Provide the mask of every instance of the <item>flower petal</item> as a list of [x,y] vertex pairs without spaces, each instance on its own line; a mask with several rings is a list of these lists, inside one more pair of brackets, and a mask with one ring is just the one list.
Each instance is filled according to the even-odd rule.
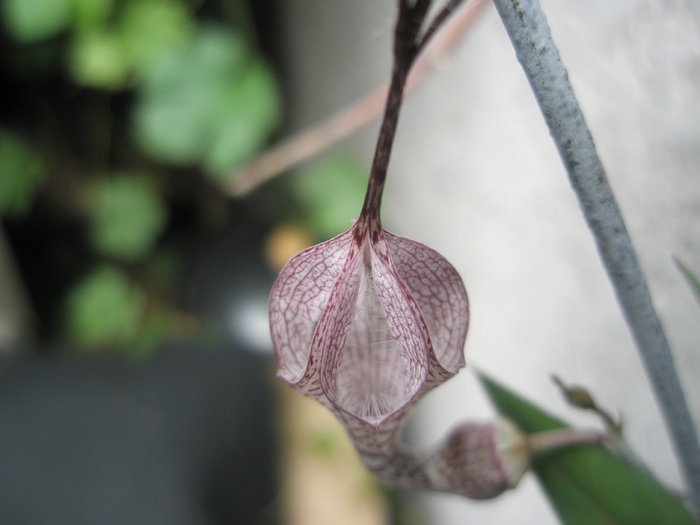
[[[427,331],[418,308],[402,284],[389,260],[379,257],[367,243],[358,258],[356,278],[352,282],[356,286],[353,298],[352,318],[342,344],[331,344],[322,364],[321,384],[332,403],[338,408],[372,425],[378,425],[389,416],[409,405],[420,390],[427,375],[430,344]],[[333,318],[346,319],[336,314]]]
[[284,268],[272,288],[269,304],[270,327],[273,343],[277,356],[278,376],[294,385],[304,377],[314,374],[319,364],[315,363],[313,369],[307,370],[312,340],[316,326],[326,308],[333,288],[346,263],[352,240],[353,228],[336,237],[318,245],[309,248],[296,255]]
[[464,366],[464,344],[468,327],[469,311],[467,294],[461,278],[455,269],[444,257],[434,250],[418,242],[384,232],[394,266],[419,307],[428,328],[434,352],[441,366],[452,375]]

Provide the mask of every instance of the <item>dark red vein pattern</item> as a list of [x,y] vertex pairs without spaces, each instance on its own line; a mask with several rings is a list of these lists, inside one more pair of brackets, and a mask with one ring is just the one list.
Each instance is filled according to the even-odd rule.
[[438,253],[422,244],[389,233],[378,227],[361,229],[359,220],[350,230],[326,242],[301,252],[284,268],[273,287],[270,300],[270,326],[278,363],[278,375],[298,390],[328,407],[344,424],[366,466],[382,480],[398,486],[448,491],[476,498],[491,497],[514,485],[521,473],[520,462],[515,469],[504,467],[499,451],[513,440],[499,437],[499,425],[462,425],[436,450],[427,454],[418,454],[405,448],[400,441],[401,428],[410,410],[426,393],[454,375],[464,364],[463,348],[468,326],[468,300],[462,280],[451,264]]

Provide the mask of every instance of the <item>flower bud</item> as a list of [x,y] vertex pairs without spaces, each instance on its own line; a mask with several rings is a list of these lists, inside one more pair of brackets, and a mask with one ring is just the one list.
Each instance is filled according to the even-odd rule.
[[492,424],[479,424],[469,423],[461,425],[450,434],[438,452],[430,468],[435,485],[441,485],[440,490],[458,494],[474,499],[486,499],[496,497],[506,490],[516,486],[528,468],[530,457],[528,438],[510,420],[500,419]]

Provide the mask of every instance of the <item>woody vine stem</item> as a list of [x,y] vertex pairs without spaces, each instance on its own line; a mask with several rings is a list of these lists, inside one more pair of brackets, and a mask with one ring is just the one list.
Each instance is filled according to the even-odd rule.
[[686,484],[690,502],[696,513],[700,510],[700,451],[697,434],[686,401],[669,346],[630,238],[589,131],[554,42],[545,16],[536,0],[493,0],[507,31],[558,149],[589,226],[595,238],[599,252],[635,341],[659,404],[673,443]]

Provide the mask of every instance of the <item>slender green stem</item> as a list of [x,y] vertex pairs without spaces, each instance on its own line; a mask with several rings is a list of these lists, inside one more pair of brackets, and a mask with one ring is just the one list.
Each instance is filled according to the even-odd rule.
[[690,501],[696,511],[700,508],[700,449],[698,439],[662,325],[653,305],[649,290],[619,208],[616,202],[586,123],[551,35],[547,21],[537,0],[493,0],[531,86],[569,175],[570,180],[582,207],[585,217],[597,243],[600,255],[616,292],[619,303],[635,340],[670,434],[686,484]]

